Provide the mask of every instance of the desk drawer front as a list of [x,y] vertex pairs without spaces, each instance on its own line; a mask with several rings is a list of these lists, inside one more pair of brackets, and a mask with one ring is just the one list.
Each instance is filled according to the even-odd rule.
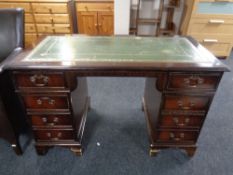
[[200,128],[204,120],[204,116],[200,116],[186,115],[163,115],[160,121],[160,127],[163,128],[173,127],[176,128]]
[[210,101],[210,97],[194,96],[178,96],[166,95],[164,101],[164,109],[169,110],[208,110],[208,108]]
[[33,3],[32,5],[34,13],[51,13],[49,14],[56,13],[68,13],[68,7],[66,3]]
[[47,23],[51,24],[55,23],[68,24],[69,22],[69,15],[67,14],[35,14],[35,21],[38,23]]
[[160,130],[162,131],[157,131],[159,132],[158,134],[158,138],[157,138],[159,142],[171,142],[175,143],[184,142],[195,142],[197,139],[198,135],[198,131],[182,131],[166,130]]
[[171,73],[169,77],[168,89],[199,89],[214,90],[216,89],[219,82],[219,80],[221,76],[220,74],[212,74],[207,75],[203,74],[194,74],[196,73],[191,74],[185,73],[186,74],[178,73]]
[[28,3],[17,3],[13,2],[15,3],[10,3],[0,2],[0,8],[23,8],[26,13],[30,13],[31,11],[30,4]]
[[72,119],[70,115],[30,115],[33,126],[43,127],[44,126],[49,127],[66,126],[72,126]]
[[114,4],[112,3],[78,3],[76,4],[77,10],[78,11],[87,11],[85,12],[92,11],[114,11]]
[[37,140],[46,140],[51,141],[68,140],[74,140],[74,131],[72,130],[34,130],[35,138]]
[[60,96],[62,95],[56,96],[57,95],[50,96],[49,94],[39,95],[35,94],[31,94],[29,95],[24,95],[23,97],[25,104],[28,109],[69,109],[69,105],[67,96],[66,95]]
[[14,73],[16,82],[16,85],[19,87],[41,87],[39,88],[46,87],[65,87],[64,76],[62,73],[47,74],[39,73],[41,72],[37,72],[33,73]]

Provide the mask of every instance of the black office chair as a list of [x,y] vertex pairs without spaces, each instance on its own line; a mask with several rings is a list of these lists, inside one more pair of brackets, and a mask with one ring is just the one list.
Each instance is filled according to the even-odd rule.
[[13,85],[10,79],[10,75],[8,73],[5,69],[6,65],[10,64],[14,57],[21,52],[24,46],[24,9],[0,9],[0,137],[6,140],[11,143],[12,148],[15,150],[16,154],[22,154],[22,150],[19,143],[18,139],[21,132],[23,126],[25,126],[25,122],[24,115],[22,111],[20,111],[20,106],[19,101],[17,97],[14,92]]

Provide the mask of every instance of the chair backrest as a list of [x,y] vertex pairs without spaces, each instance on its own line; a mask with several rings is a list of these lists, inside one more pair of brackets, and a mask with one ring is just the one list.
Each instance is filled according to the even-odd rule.
[[24,10],[19,8],[15,9],[0,9],[0,62],[2,62],[15,48],[20,47],[24,48]]

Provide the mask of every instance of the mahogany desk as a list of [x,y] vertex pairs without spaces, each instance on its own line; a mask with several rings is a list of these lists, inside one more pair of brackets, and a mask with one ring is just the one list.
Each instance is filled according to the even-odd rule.
[[82,137],[89,105],[89,100],[87,86],[86,77],[91,76],[146,77],[145,90],[143,100],[143,109],[145,113],[150,141],[150,155],[155,155],[161,149],[176,147],[185,150],[191,156],[195,153],[196,147],[196,143],[204,121],[224,71],[229,71],[229,69],[204,48],[200,45],[191,39],[179,37],[169,38],[114,37],[63,36],[53,36],[45,38],[30,54],[26,51],[22,53],[14,60],[8,64],[5,68],[9,73],[14,83],[15,91],[19,96],[27,114],[33,130],[36,142],[35,146],[38,154],[45,154],[51,146],[63,146],[69,148],[78,155],[82,155]]

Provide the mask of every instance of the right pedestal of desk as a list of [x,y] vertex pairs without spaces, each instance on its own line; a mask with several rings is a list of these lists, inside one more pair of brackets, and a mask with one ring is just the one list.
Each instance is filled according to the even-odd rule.
[[161,74],[163,78],[147,78],[146,81],[143,103],[143,107],[146,117],[150,141],[150,155],[152,156],[157,154],[161,149],[174,148],[184,149],[189,156],[193,156],[196,150],[196,143],[210,106],[222,76],[222,72],[169,72]]

